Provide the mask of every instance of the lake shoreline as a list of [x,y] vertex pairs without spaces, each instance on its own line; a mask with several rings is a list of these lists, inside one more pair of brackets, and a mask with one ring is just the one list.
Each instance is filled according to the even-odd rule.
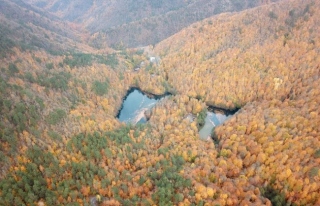
[[152,94],[152,93],[141,90],[139,87],[130,87],[127,91],[125,96],[122,99],[121,107],[119,109],[116,115],[116,118],[119,119],[120,114],[123,108],[124,103],[130,94],[136,90],[140,93],[147,96],[149,98],[156,99],[154,100],[159,100],[164,97],[169,95],[173,95],[169,92],[165,92],[165,93],[160,95]]

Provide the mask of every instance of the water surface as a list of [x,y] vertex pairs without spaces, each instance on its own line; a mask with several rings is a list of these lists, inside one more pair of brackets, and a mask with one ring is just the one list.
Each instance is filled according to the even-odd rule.
[[205,121],[205,125],[203,126],[199,132],[200,138],[203,139],[210,139],[213,128],[214,128],[220,125],[232,116],[235,112],[234,110],[233,112],[227,111],[222,112],[220,111],[216,111],[212,110],[214,111],[208,111],[207,114]]
[[159,100],[165,96],[166,95],[148,95],[142,92],[137,88],[133,88],[128,91],[128,92],[125,98],[124,99],[121,109],[118,114],[117,117],[121,122],[132,123],[132,124],[141,123],[145,123],[147,120],[145,114],[145,112],[153,107]]

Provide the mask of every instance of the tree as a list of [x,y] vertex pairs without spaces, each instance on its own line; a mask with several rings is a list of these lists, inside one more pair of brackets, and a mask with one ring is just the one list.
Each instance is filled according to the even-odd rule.
[[109,80],[107,79],[106,81],[102,82],[98,81],[94,81],[92,87],[92,89],[95,93],[96,94],[100,96],[106,95],[108,93],[109,85]]
[[52,125],[55,125],[61,122],[61,120],[65,118],[67,115],[65,111],[61,109],[54,109],[52,112],[51,111],[47,117],[47,122]]
[[19,69],[18,68],[15,64],[11,63],[10,63],[8,67],[8,68],[10,75],[13,75],[19,72]]
[[207,110],[205,107],[204,110],[203,108],[199,114],[198,112],[197,119],[197,126],[199,130],[205,125],[205,121],[207,114]]
[[262,195],[268,198],[272,203],[272,205],[279,206],[287,205],[286,198],[285,199],[285,194],[278,189],[275,188],[275,183],[276,179],[274,175],[267,186],[260,189]]

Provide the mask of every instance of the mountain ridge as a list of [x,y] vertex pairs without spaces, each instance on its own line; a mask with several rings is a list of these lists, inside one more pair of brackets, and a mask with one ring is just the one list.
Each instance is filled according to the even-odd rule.
[[[222,1],[212,0],[189,1],[175,0],[174,2],[158,1],[149,1],[139,0],[139,2],[127,1],[129,2],[115,1],[106,3],[99,1],[89,1],[87,6],[83,6],[80,0],[76,2],[64,2],[57,0],[53,2],[26,0],[25,1],[35,6],[42,2],[46,5],[41,8],[50,12],[61,18],[81,25],[88,30],[92,34],[90,44],[101,49],[101,45],[106,45],[114,47],[118,47],[122,45],[126,47],[131,47],[146,46],[151,44],[155,44],[194,22],[219,13],[234,11],[239,11],[267,3],[267,1],[259,0],[248,0],[244,2],[240,2],[236,0],[226,0]],[[77,17],[69,19],[67,15],[71,15],[77,12]],[[82,7],[76,6],[81,4]],[[271,1],[276,2],[277,0]]]

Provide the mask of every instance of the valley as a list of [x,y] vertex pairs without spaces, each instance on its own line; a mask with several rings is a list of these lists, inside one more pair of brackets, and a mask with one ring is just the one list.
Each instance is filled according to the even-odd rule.
[[[139,205],[319,205],[320,181],[320,58],[320,2],[314,0],[242,1],[147,1],[139,0],[136,7],[129,1],[92,1],[0,0],[0,205],[94,205]],[[95,200],[97,194],[103,199],[99,204]],[[122,13],[129,13],[127,20]]]

